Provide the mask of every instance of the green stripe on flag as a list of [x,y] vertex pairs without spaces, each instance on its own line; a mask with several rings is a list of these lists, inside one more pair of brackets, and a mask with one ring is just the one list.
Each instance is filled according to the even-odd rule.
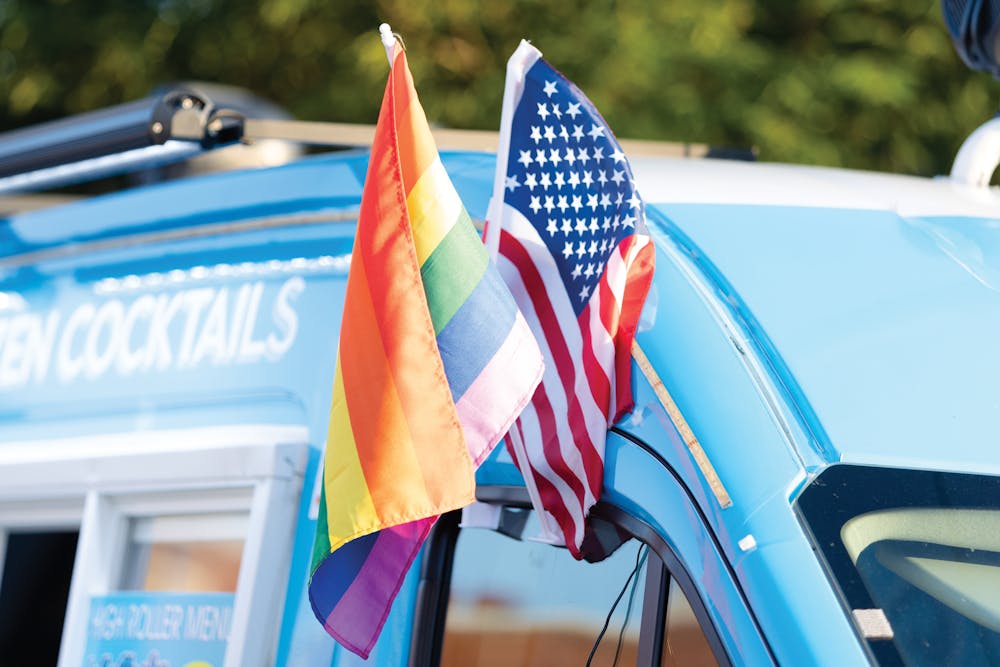
[[489,260],[487,252],[475,230],[468,214],[463,207],[457,222],[433,251],[421,267],[421,274],[436,335],[442,330],[480,282]]
[[[330,555],[331,547],[327,517],[326,495],[325,490],[325,484],[321,479],[321,494],[317,519],[316,534],[313,547],[312,561],[310,569],[310,577],[316,570],[326,557]],[[320,465],[324,465],[321,460]]]

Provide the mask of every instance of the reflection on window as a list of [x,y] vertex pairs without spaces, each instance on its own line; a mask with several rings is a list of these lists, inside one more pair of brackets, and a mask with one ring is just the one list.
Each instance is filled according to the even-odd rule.
[[860,515],[845,523],[841,538],[874,602],[884,613],[904,662],[913,666],[949,664],[973,665],[994,665],[1000,662],[1000,513],[995,510],[943,508],[908,508],[872,512]]
[[129,541],[123,572],[121,590],[191,592],[235,592],[247,525],[247,515],[242,513],[221,513],[205,515],[178,515],[136,518],[130,521]]
[[644,567],[625,585],[636,566],[638,542],[629,542],[604,561],[594,564],[574,561],[567,550],[529,539],[540,531],[532,515],[527,524],[522,542],[488,530],[466,529],[460,532],[456,546],[441,663],[442,667],[483,667],[494,665],[556,666],[585,664],[616,598],[625,590],[593,659],[593,665],[613,665],[618,651],[617,665],[636,664]]
[[675,579],[671,578],[668,596],[668,605],[664,636],[665,640],[662,663],[662,667],[713,667],[718,664],[700,625],[685,594],[677,584]]

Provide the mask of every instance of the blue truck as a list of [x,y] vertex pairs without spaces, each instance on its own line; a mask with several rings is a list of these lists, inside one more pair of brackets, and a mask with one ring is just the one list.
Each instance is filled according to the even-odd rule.
[[[637,338],[633,385],[636,407],[608,432],[604,490],[593,514],[629,538],[601,563],[579,562],[541,539],[521,475],[502,446],[477,471],[477,505],[442,517],[405,582],[369,663],[379,665],[887,665],[1000,664],[1000,390],[1000,194],[987,183],[1000,157],[998,121],[990,121],[967,140],[949,176],[934,179],[673,155],[699,149],[627,143],[656,249],[656,273]],[[175,89],[137,103],[0,137],[0,417],[0,663],[77,665],[355,665],[362,661],[336,645],[314,618],[306,594],[342,301],[367,160],[366,129],[252,118],[191,89]],[[483,221],[493,184],[495,136],[441,132],[442,160],[473,219]],[[346,149],[306,157],[288,149],[285,164],[142,183],[192,157],[241,151],[252,136],[316,141]],[[49,188],[116,174],[116,192],[94,196],[42,194]]]

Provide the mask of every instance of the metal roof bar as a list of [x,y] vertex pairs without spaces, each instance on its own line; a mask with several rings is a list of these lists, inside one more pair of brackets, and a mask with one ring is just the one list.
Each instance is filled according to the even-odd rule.
[[162,95],[0,134],[0,178],[163,144],[172,139],[196,142],[207,148],[220,142],[238,140],[238,136],[224,136],[221,125],[214,133],[208,125],[219,115],[210,99],[191,90],[175,89]]
[[44,189],[187,159],[208,149],[238,141],[241,133],[241,119],[216,108],[207,96],[185,88],[177,88],[158,96],[0,134],[0,193],[4,194]]
[[150,168],[185,160],[205,151],[196,144],[188,142],[169,141],[164,144],[137,148],[114,154],[95,157],[0,178],[0,195],[4,195],[35,192],[116,175],[141,169]]
[[[257,139],[280,139],[316,145],[342,148],[365,147],[372,145],[375,129],[373,125],[296,121],[292,120],[247,118],[244,122],[243,142],[251,142]],[[439,150],[465,150],[489,152],[496,152],[498,144],[498,132],[490,131],[432,128],[432,133]],[[623,150],[630,156],[693,157],[706,157],[711,155],[713,150],[706,144],[682,143],[620,139]]]

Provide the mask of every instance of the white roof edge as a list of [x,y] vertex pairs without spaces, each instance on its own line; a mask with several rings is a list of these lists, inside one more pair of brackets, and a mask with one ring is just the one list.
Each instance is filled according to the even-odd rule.
[[904,217],[926,217],[949,216],[987,218],[1000,218],[1000,188],[979,188],[958,183],[946,177],[930,178],[822,167],[709,159],[693,160],[637,157],[630,160],[641,195],[650,204],[692,204],[753,205],[890,211]]
[[93,458],[169,452],[188,452],[211,449],[239,448],[285,444],[305,444],[309,442],[308,427],[285,424],[234,424],[229,425],[157,430],[143,430],[97,435],[72,436],[62,438],[14,441],[0,444],[0,466],[6,465],[61,460],[88,460]]

